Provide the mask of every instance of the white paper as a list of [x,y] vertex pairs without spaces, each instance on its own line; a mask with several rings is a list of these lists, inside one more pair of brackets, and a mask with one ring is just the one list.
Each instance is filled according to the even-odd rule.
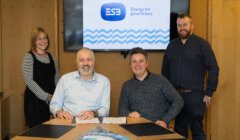
[[[126,117],[104,117],[102,123],[109,124],[122,124],[126,123]],[[98,118],[94,118],[89,120],[80,120],[79,118],[75,118],[76,122],[76,124],[80,124],[95,123],[100,123]]]
[[103,121],[102,123],[111,124],[121,124],[126,123],[126,117],[105,117],[104,116]]
[[76,119],[76,124],[81,124],[94,123],[100,123],[98,118],[94,118],[89,120],[82,120],[78,118],[74,118]]

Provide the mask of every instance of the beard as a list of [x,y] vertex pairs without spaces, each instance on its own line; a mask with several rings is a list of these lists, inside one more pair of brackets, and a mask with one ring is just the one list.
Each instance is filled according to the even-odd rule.
[[178,30],[179,37],[182,39],[186,39],[191,35],[192,31],[191,29],[187,30],[183,29],[179,31]]
[[94,69],[88,65],[85,65],[79,68],[80,75],[81,74],[85,76],[90,74],[93,73]]

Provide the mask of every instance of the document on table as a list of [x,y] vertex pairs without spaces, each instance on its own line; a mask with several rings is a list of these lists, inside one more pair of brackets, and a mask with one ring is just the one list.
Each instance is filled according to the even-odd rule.
[[[126,117],[104,117],[102,123],[111,124],[122,124],[126,123]],[[75,118],[75,120],[76,124],[80,124],[95,123],[100,123],[99,118],[96,118],[98,117],[88,120],[80,120],[79,118]]]
[[89,120],[82,120],[78,118],[74,118],[76,119],[76,124],[81,124],[94,123],[100,123],[98,118],[94,118]]
[[103,121],[102,123],[111,124],[122,124],[126,123],[126,117],[105,117],[104,116]]

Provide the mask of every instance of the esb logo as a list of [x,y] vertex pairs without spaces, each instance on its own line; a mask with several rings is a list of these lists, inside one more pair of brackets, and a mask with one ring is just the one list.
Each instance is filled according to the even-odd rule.
[[126,15],[126,9],[124,5],[120,3],[105,3],[107,4],[103,4],[101,8],[101,16],[104,20],[111,21],[119,21],[124,19]]

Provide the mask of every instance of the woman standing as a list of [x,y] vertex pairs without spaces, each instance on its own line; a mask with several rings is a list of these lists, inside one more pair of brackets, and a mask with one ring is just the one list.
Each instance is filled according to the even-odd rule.
[[26,86],[24,97],[24,109],[26,125],[30,128],[42,123],[50,119],[49,103],[51,99],[54,92],[56,83],[55,83],[57,75],[57,67],[55,62],[51,54],[45,51],[49,48],[49,38],[47,33],[42,27],[37,27],[32,30],[31,41],[31,46],[30,51],[25,54],[22,66],[23,75],[25,80]]

